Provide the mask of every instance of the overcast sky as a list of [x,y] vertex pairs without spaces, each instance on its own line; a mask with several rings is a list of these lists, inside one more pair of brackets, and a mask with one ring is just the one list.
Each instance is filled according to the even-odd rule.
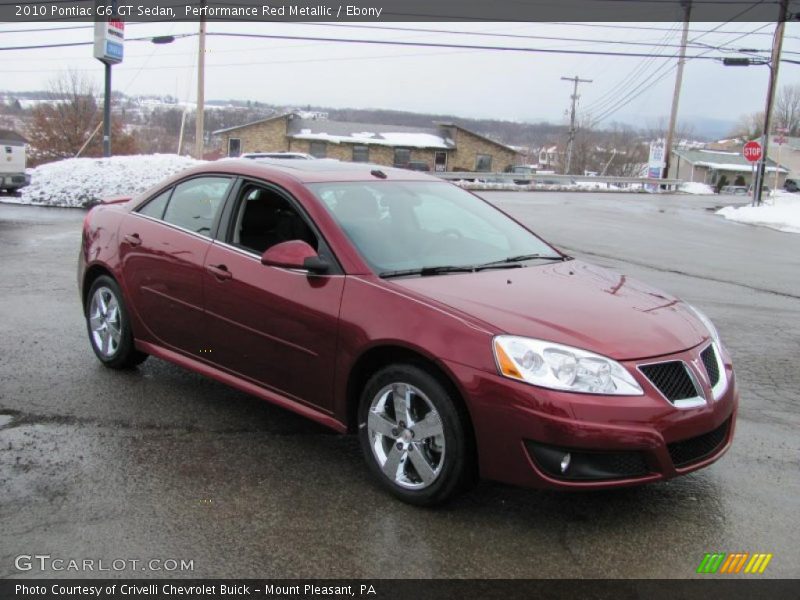
[[[624,100],[627,93],[641,85],[642,94],[607,118],[606,123],[617,120],[649,127],[668,114],[674,82],[673,60],[620,57],[584,56],[259,39],[237,39],[209,36],[207,43],[206,98],[256,100],[277,104],[397,109],[516,120],[565,122],[572,85],[559,78],[576,75],[594,82],[580,86],[580,110],[600,114]],[[382,23],[391,27],[440,29],[645,43],[639,46],[587,42],[452,35],[403,31],[367,30],[354,27],[334,27],[284,23],[211,23],[208,32],[242,32],[446,43],[627,52],[652,52],[659,44],[680,42],[680,25],[668,23],[633,24],[673,30],[669,31],[541,23]],[[128,24],[124,63],[114,68],[114,89],[130,94],[169,94],[193,102],[196,94],[197,37],[179,39],[167,46],[129,38],[197,31],[197,23]],[[768,73],[768,67],[732,68],[715,61],[694,60],[686,64],[680,118],[710,118],[736,120],[742,114],[763,109]],[[68,68],[84,71],[102,89],[102,64],[92,58],[92,46],[0,52],[0,89],[21,90],[46,89],[49,81]],[[690,39],[705,44],[762,49],[770,48],[774,24],[741,23],[725,25],[712,34],[691,33]],[[65,27],[65,23],[0,24],[0,47],[92,40],[92,28],[64,31],[12,32],[21,29]],[[787,58],[800,58],[800,24],[789,23],[784,48]],[[782,64],[780,84],[800,82],[800,65]],[[711,30],[720,24],[695,22],[692,29]],[[724,31],[761,31],[745,37]],[[665,55],[677,52],[676,48],[660,49]],[[692,48],[689,55],[703,53],[702,49]],[[717,50],[706,55],[722,55]]]

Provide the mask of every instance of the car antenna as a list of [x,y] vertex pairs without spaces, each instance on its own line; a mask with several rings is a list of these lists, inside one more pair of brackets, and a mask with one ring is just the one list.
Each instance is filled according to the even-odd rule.
[[369,173],[374,176],[381,179],[386,179],[387,177],[386,173],[378,169],[374,169]]

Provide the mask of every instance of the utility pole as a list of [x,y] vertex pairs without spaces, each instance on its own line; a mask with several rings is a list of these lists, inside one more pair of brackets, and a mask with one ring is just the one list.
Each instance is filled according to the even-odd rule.
[[576,106],[579,96],[577,92],[579,83],[592,83],[592,80],[584,79],[580,79],[577,75],[573,78],[567,77],[561,77],[561,80],[573,82],[573,93],[571,96],[571,111],[569,137],[565,169],[564,174],[569,174],[571,167],[572,156],[576,130]]
[[753,200],[755,206],[759,206],[762,202],[762,189],[764,184],[771,123],[775,92],[779,71],[785,25],[788,15],[788,0],[780,0],[778,20],[774,34],[770,65],[770,77],[766,102],[764,126],[764,137],[762,145],[762,156],[757,166],[755,188]]
[[198,47],[198,71],[197,108],[196,112],[195,153],[197,159],[202,159],[204,147],[204,82],[205,60],[206,24],[205,12],[206,0],[201,0],[200,4],[201,8],[200,25]]
[[670,117],[664,148],[664,168],[662,174],[662,178],[668,178],[672,148],[674,143],[675,130],[677,123],[677,119],[684,67],[686,60],[686,49],[690,22],[691,8],[691,0],[683,0],[681,3],[684,9],[684,21],[678,62],[673,96]]

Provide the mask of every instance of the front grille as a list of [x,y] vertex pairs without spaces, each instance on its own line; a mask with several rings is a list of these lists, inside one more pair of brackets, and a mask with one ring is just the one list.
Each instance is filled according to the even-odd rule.
[[23,176],[12,176],[11,179],[12,183],[24,183],[25,181],[25,177]]
[[640,366],[640,370],[667,399],[671,402],[697,397],[699,394],[683,362],[679,361],[666,362]]
[[699,461],[713,454],[724,442],[727,436],[730,418],[721,425],[721,426],[714,430],[705,434],[689,439],[668,444],[668,451],[675,467],[682,467]]
[[720,378],[720,374],[715,350],[712,344],[701,353],[701,358],[707,372],[711,386],[712,387],[718,383]]

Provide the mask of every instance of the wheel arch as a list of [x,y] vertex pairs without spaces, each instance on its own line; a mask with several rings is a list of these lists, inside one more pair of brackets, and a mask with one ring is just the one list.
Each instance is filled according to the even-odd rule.
[[420,368],[429,373],[443,385],[454,401],[458,410],[462,413],[470,446],[470,451],[473,455],[473,464],[477,470],[477,441],[471,414],[463,392],[455,378],[441,362],[416,349],[394,343],[384,343],[370,348],[360,355],[351,368],[348,375],[346,389],[347,410],[346,423],[349,432],[354,433],[358,431],[358,409],[361,391],[373,373],[386,366],[393,364],[409,364]]
[[81,298],[83,307],[85,312],[89,292],[95,280],[101,276],[105,275],[111,278],[115,281],[117,280],[112,271],[104,265],[99,263],[95,263],[87,268],[83,278],[81,290]]

